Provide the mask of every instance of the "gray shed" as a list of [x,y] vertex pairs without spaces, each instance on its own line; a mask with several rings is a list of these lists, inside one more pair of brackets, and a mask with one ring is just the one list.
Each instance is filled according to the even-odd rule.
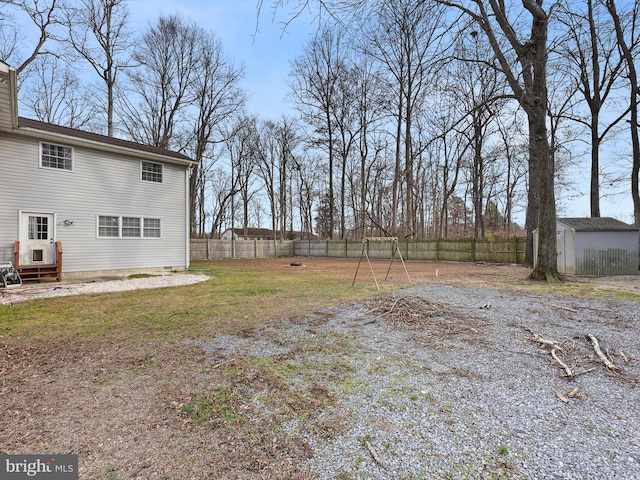
[[639,258],[638,254],[639,246],[639,228],[608,217],[599,218],[557,218],[557,238],[558,270],[561,274],[584,275],[625,275],[638,273]]

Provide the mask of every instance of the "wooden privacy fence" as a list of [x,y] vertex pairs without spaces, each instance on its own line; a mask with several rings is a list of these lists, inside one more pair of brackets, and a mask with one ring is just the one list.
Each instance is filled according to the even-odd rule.
[[[297,256],[310,257],[349,258],[356,259],[360,258],[364,243],[359,240],[287,240],[283,241],[263,240],[233,240],[191,239],[191,257],[192,261],[237,258],[264,258]],[[467,238],[398,241],[398,246],[405,260],[478,262],[501,263],[524,263],[526,238],[521,237],[479,239]],[[367,242],[367,252],[370,259],[390,259],[394,251],[394,242],[388,241]]]

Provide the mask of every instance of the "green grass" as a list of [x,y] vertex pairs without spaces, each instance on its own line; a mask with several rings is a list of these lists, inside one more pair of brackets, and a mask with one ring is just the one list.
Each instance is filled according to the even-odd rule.
[[229,385],[225,385],[220,389],[212,394],[205,392],[197,392],[189,402],[180,408],[180,413],[196,426],[214,425],[219,426],[231,426],[243,420],[243,416],[239,414],[237,406],[239,402],[238,396]]
[[194,285],[158,289],[50,298],[0,306],[0,339],[13,337],[59,339],[78,337],[89,339],[99,339],[107,336],[126,339],[166,340],[197,337],[208,334],[235,333],[242,329],[257,327],[274,319],[294,317],[333,304],[361,299],[376,294],[375,287],[370,284],[351,286],[344,273],[307,272],[302,269],[283,269],[276,271],[262,271],[251,268],[251,264],[243,263],[241,269],[228,262],[223,265],[211,262],[194,265],[194,268],[208,268],[211,279]]

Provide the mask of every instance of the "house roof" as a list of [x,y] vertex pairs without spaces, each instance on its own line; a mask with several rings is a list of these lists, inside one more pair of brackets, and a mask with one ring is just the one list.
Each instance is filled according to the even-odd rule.
[[634,225],[630,225],[610,217],[588,217],[584,218],[557,218],[557,222],[561,223],[577,231],[638,231],[640,228]]
[[[274,233],[272,229],[264,228],[249,227],[247,230],[247,236],[254,237],[261,237],[270,239],[274,237]],[[318,237],[308,232],[298,231],[294,231],[293,234],[297,237],[303,239],[313,239]],[[237,235],[242,236],[246,234],[243,228],[229,228],[224,231],[227,232],[231,230]],[[281,235],[281,231],[276,231],[276,238],[279,238]]]
[[140,153],[155,156],[159,156],[172,159],[180,163],[195,163],[195,161],[181,153],[117,138],[48,123],[22,117],[18,117],[18,132],[28,130],[32,130],[65,137],[76,140],[83,144],[90,144],[95,147],[100,147],[118,150],[124,149],[129,150],[133,150]]

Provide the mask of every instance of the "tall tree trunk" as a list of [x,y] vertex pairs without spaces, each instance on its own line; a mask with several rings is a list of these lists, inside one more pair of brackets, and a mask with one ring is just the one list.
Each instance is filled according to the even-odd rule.
[[537,115],[533,112],[529,113],[530,151],[530,180],[532,184],[535,178],[536,188],[530,187],[529,207],[527,211],[528,215],[527,222],[531,218],[536,218],[538,232],[537,261],[530,277],[535,280],[552,280],[558,277],[557,266],[557,251],[555,195],[553,181],[549,182],[554,176],[554,164],[547,136],[546,115],[546,107],[540,107]]
[[402,119],[403,109],[403,95],[401,91],[399,93],[399,99],[397,125],[396,134],[395,165],[392,188],[392,200],[391,223],[391,231],[393,235],[396,235],[398,226],[397,222],[398,216],[399,194],[400,181],[402,169],[401,150]]
[[591,217],[600,217],[600,195],[599,160],[599,133],[598,129],[599,113],[592,110],[591,117],[591,171],[590,194],[590,207]]
[[[640,191],[638,183],[640,172],[640,141],[638,133],[639,126],[638,119],[638,98],[640,95],[640,89],[635,62],[634,54],[624,38],[624,34],[614,0],[607,0],[606,4],[613,21],[619,46],[621,50],[627,66],[630,85],[630,130],[632,145],[632,150],[633,158],[631,180],[631,188],[634,210],[634,221],[635,225],[640,226]],[[637,12],[634,11],[632,20],[635,24]]]

